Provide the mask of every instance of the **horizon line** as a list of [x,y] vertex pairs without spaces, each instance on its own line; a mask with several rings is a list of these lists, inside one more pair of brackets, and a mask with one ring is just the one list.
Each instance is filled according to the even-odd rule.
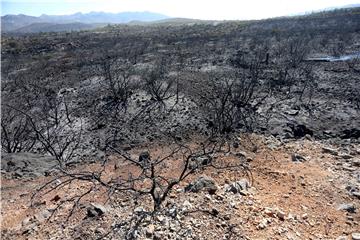
[[286,15],[281,15],[270,17],[259,18],[233,19],[208,19],[192,18],[177,16],[170,16],[166,14],[158,12],[150,11],[147,10],[143,11],[121,11],[117,12],[103,11],[77,11],[72,13],[64,14],[49,14],[43,13],[39,15],[34,15],[23,13],[14,13],[2,14],[1,12],[1,17],[10,16],[17,16],[22,15],[31,17],[52,16],[69,16],[73,15],[80,14],[84,15],[94,13],[114,14],[131,13],[149,13],[162,15],[166,18],[163,19],[172,19],[177,18],[197,20],[204,21],[244,21],[261,20],[277,18],[302,16],[309,15],[315,13],[328,12],[343,9],[360,8],[360,3],[358,4],[353,4],[342,6],[329,7],[321,9],[316,9],[308,11],[296,13],[290,13]]

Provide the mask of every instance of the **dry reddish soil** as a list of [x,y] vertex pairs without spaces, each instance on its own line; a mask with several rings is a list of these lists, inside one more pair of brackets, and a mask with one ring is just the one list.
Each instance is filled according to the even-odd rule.
[[[306,139],[281,143],[273,138],[251,135],[252,140],[258,147],[255,153],[248,150],[252,148],[246,137],[241,140],[242,151],[246,151],[252,159],[250,165],[254,181],[246,196],[224,191],[224,185],[244,178],[245,174],[241,171],[219,170],[207,170],[202,174],[213,178],[219,187],[215,195],[210,195],[206,192],[186,193],[179,191],[198,176],[193,176],[179,186],[173,191],[164,205],[176,205],[193,211],[173,220],[169,219],[168,224],[157,222],[150,224],[155,229],[151,234],[145,234],[149,225],[144,226],[139,238],[160,239],[335,239],[342,235],[351,240],[351,234],[360,231],[360,210],[353,213],[337,209],[340,204],[351,203],[360,208],[360,200],[348,192],[345,188],[350,183],[360,184],[354,178],[354,174],[359,172],[359,165],[352,169],[343,168],[344,162],[340,146],[330,146],[339,152],[338,156],[323,152],[324,143]],[[89,187],[88,183],[75,182],[67,187],[35,199],[35,207],[30,207],[30,198],[35,190],[53,177],[43,177],[29,180],[9,179],[2,176],[1,188],[2,196],[1,219],[3,239],[96,239],[110,231],[112,225],[116,220],[130,218],[134,208],[131,197],[125,195],[106,203],[107,195],[101,188],[97,188],[83,199],[81,205],[71,218],[67,220],[68,210],[72,205],[67,203],[61,208],[47,221],[39,221],[34,228],[27,228],[26,218],[35,216],[44,210],[54,208],[57,202]],[[86,219],[86,204],[94,202],[108,206],[110,210],[97,219]],[[121,166],[121,161],[113,156],[106,169],[106,175],[109,177],[127,173],[129,166]],[[358,161],[360,148],[359,144],[352,144],[347,162]],[[101,168],[99,163],[78,166],[76,170],[92,170]],[[219,214],[216,218],[197,209],[217,209]],[[295,153],[305,157],[305,162],[294,162],[290,156]],[[153,147],[149,149],[154,155],[163,153],[165,147]],[[190,229],[193,234],[182,238],[178,235],[185,229]],[[151,207],[149,199],[144,199],[136,206]],[[122,239],[114,234],[112,239]],[[232,148],[233,153],[241,150]],[[227,155],[224,160],[231,161]],[[137,149],[138,153],[144,149]],[[56,200],[57,195],[61,200]],[[173,169],[172,174],[177,172]]]

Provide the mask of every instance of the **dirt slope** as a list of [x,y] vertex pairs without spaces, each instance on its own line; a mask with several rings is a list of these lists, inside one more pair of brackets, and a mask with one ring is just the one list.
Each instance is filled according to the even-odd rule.
[[[244,178],[242,173],[232,171],[209,171],[204,173],[215,180],[219,188],[214,196],[205,192],[193,193],[184,193],[181,189],[188,184],[184,183],[172,193],[166,204],[168,206],[176,206],[180,213],[177,218],[163,217],[157,222],[139,229],[140,239],[217,239],[335,239],[341,236],[351,239],[352,234],[360,231],[360,214],[358,209],[354,212],[338,209],[341,204],[353,204],[354,208],[360,207],[360,200],[355,193],[359,190],[359,167],[360,145],[349,143],[345,149],[339,145],[332,146],[328,144],[306,139],[282,143],[273,138],[260,136],[251,136],[258,146],[256,153],[246,150],[247,140],[243,139],[241,144],[252,160],[250,163],[254,180],[250,189],[244,194],[235,194],[225,191],[226,185]],[[2,232],[4,239],[95,239],[106,234],[118,219],[126,219],[132,216],[133,205],[130,198],[117,199],[118,205],[104,204],[110,211],[96,219],[86,218],[86,204],[95,202],[103,205],[107,196],[99,190],[87,198],[83,199],[83,205],[70,219],[66,221],[66,210],[69,206],[62,208],[48,221],[48,210],[55,207],[57,195],[60,199],[86,187],[79,184],[60,191],[51,193],[38,200],[35,207],[29,208],[30,197],[36,188],[51,177],[42,177],[28,180],[20,179],[6,179],[2,173]],[[219,215],[215,216],[197,210],[209,210],[216,209]],[[136,205],[146,208],[150,205],[146,200]],[[97,163],[78,168],[98,168]],[[294,154],[304,161],[294,162]],[[114,174],[115,170],[108,168],[109,174]],[[185,208],[189,213],[181,212]],[[231,151],[241,151],[236,148]]]

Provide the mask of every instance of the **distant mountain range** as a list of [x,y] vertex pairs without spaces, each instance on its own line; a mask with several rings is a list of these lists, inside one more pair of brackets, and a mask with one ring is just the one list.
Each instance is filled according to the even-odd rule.
[[[108,24],[119,24],[142,25],[152,24],[167,25],[171,25],[203,23],[217,23],[218,21],[178,18],[170,18],[167,16],[162,14],[150,12],[126,12],[116,13],[94,12],[84,14],[82,13],[77,13],[69,15],[46,15],[44,14],[38,17],[30,16],[22,14],[14,15],[6,15],[1,17],[1,31],[7,33],[27,33],[50,32],[73,31],[94,29],[100,27],[106,26]],[[359,7],[360,4],[354,4],[338,7],[333,7],[311,12],[299,13],[291,16],[296,16],[307,15],[313,13],[338,9]]]
[[356,4],[350,4],[339,7],[329,7],[327,8],[321,10],[323,11],[329,11],[337,9],[346,8],[355,8],[360,7],[360,3]]
[[340,9],[356,8],[360,7],[360,3],[358,4],[350,4],[341,6],[333,7],[329,7],[321,9],[311,11],[299,12],[288,15],[290,16],[296,16],[307,15],[311,14],[316,13],[326,12],[335,10]]
[[44,14],[38,17],[35,17],[21,14],[17,15],[6,15],[1,17],[1,26],[2,32],[26,33],[45,32],[70,31],[91,29],[109,24],[129,23],[133,21],[146,22],[163,20],[169,18],[169,17],[162,14],[147,12],[128,12],[116,13],[94,12],[84,14],[82,13],[77,13],[69,15],[46,15]]

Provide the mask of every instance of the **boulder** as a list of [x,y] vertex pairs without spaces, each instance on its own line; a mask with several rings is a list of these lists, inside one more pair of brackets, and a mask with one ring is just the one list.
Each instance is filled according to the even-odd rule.
[[280,210],[277,211],[277,216],[280,220],[284,221],[286,216],[285,212],[284,212]]
[[323,147],[322,149],[322,153],[324,153],[332,155],[337,156],[338,154],[337,150],[331,148]]
[[292,161],[295,162],[305,162],[306,160],[306,158],[298,154],[292,154],[291,157]]
[[201,157],[196,157],[192,158],[189,164],[189,169],[195,169],[211,164],[212,160],[211,156],[199,156]]
[[225,191],[229,192],[233,192],[234,194],[244,192],[242,191],[247,191],[250,186],[250,184],[248,180],[246,179],[242,179],[240,180],[235,182],[229,185],[225,190]]
[[211,194],[215,194],[218,188],[216,184],[215,180],[207,176],[201,176],[187,186],[185,187],[185,191],[188,192],[199,192],[203,190],[207,191]]
[[138,159],[140,163],[141,162],[148,163],[150,159],[150,153],[146,151],[141,153],[140,154]]
[[87,209],[87,217],[91,217],[90,218],[94,217],[98,217],[104,215],[107,211],[106,207],[100,204],[92,203]]
[[265,229],[268,225],[268,220],[266,219],[262,219],[262,221],[258,224],[257,228],[261,230]]
[[352,232],[351,238],[352,236],[352,240],[360,240],[360,232],[355,233],[357,232],[353,233]]
[[355,192],[355,191],[351,193],[351,195],[359,199],[360,199],[360,190],[359,192]]
[[356,211],[356,206],[354,204],[350,203],[346,204],[340,204],[337,209],[338,210],[346,211],[350,213],[355,213]]

